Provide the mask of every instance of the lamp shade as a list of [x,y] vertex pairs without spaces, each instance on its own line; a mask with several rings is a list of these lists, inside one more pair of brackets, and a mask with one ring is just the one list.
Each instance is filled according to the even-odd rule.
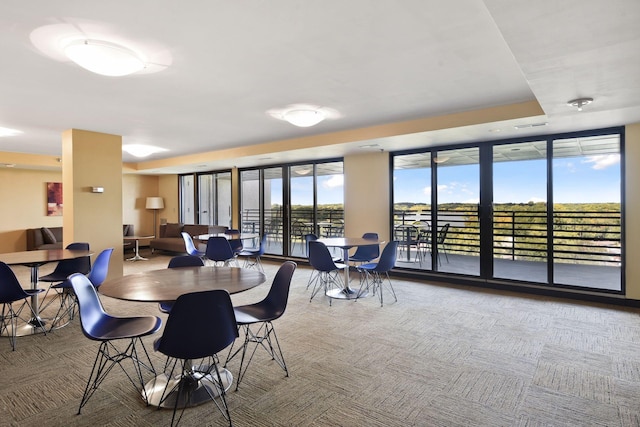
[[146,200],[146,209],[163,209],[164,207],[163,197],[147,197]]

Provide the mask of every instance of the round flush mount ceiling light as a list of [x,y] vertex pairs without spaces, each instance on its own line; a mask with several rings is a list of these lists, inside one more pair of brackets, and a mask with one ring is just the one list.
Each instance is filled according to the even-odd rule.
[[167,151],[166,149],[158,147],[148,145],[140,144],[130,144],[122,146],[122,150],[136,157],[142,158],[147,157],[152,154],[160,152]]
[[294,104],[281,109],[274,109],[267,111],[267,114],[277,119],[282,120],[299,127],[310,127],[318,124],[326,119],[334,119],[341,116],[335,110],[324,107],[319,107],[311,105],[301,104]]
[[64,48],[64,52],[67,57],[80,66],[90,71],[101,75],[110,76],[123,76],[135,73],[145,68],[145,62],[133,51],[123,46],[113,43],[101,40],[93,40],[85,39],[73,41]]
[[136,34],[123,33],[117,28],[107,23],[73,18],[61,18],[61,22],[36,28],[30,34],[30,41],[40,53],[49,58],[62,63],[77,65],[94,73],[107,76],[118,76],[150,74],[160,72],[168,68],[173,62],[172,56],[167,47],[158,42]]
[[567,103],[569,106],[576,107],[578,111],[582,111],[582,107],[589,104],[593,102],[593,98],[590,98],[586,97],[584,98],[579,98],[568,101]]
[[302,109],[295,110],[286,111],[283,116],[286,121],[296,126],[301,127],[310,127],[315,125],[323,121],[326,117],[324,113],[320,110]]

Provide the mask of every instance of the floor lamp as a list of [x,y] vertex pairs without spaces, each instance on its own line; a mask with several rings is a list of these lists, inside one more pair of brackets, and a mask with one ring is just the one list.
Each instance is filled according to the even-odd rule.
[[150,209],[153,210],[154,217],[153,218],[153,236],[157,235],[156,223],[157,217],[156,219],[158,210],[164,208],[164,203],[162,197],[146,197],[146,209]]

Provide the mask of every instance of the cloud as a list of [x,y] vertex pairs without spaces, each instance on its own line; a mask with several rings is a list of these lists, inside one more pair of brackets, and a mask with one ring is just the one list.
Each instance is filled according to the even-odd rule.
[[332,177],[322,183],[322,187],[330,189],[341,187],[343,187],[344,181],[344,176],[342,175],[333,175]]
[[611,166],[618,164],[620,161],[620,154],[608,154],[604,155],[598,155],[588,156],[582,163],[591,163],[594,170],[598,170],[605,169]]

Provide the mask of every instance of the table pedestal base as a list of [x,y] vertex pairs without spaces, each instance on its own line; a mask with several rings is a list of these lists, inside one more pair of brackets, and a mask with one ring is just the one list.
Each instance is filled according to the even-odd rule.
[[[209,392],[212,396],[219,396],[220,391],[214,379],[215,372],[207,375],[194,368],[191,371],[170,379],[164,374],[159,375],[145,385],[145,389],[142,395],[147,397],[148,404],[159,407],[173,409],[177,399],[178,408],[197,406],[210,400]],[[225,391],[229,389],[233,380],[233,376],[227,369],[219,368]],[[179,392],[179,382],[184,382],[182,391]],[[164,396],[165,390],[170,390]]]
[[331,298],[338,299],[355,299],[369,296],[368,291],[364,290],[359,292],[354,290],[350,288],[342,289],[332,289],[326,292],[326,295]]
[[[18,323],[16,329],[16,336],[26,336],[41,333],[45,333],[43,326],[48,323],[45,319],[39,318],[35,319],[35,318],[26,322],[23,320]],[[5,336],[9,337],[12,336],[13,329],[12,325],[7,325],[7,331],[3,330],[0,336]]]

